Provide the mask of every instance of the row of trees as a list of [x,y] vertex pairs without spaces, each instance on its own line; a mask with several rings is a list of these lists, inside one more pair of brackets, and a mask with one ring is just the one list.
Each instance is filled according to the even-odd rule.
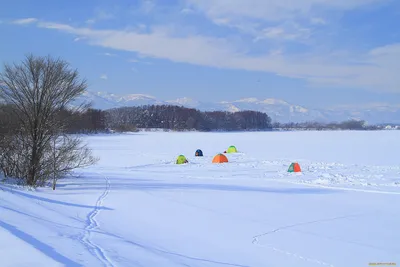
[[85,113],[70,114],[70,122],[67,128],[69,133],[93,133],[106,131],[110,129],[118,131],[134,131],[139,128],[153,128],[177,130],[224,131],[268,130],[274,129],[289,130],[378,130],[383,128],[375,125],[367,125],[365,121],[361,120],[350,120],[339,122],[324,123],[318,122],[287,123],[271,122],[271,118],[265,113],[253,111],[227,112],[220,111],[204,112],[194,109],[170,105],[150,105],[146,106],[117,108],[103,111],[102,110],[88,109]]
[[140,128],[144,129],[149,128],[169,129],[173,130],[228,131],[265,130],[279,129],[284,130],[379,130],[384,128],[377,125],[369,125],[363,120],[350,120],[339,122],[324,123],[311,121],[309,122],[296,123],[292,122],[288,123],[271,122],[271,118],[267,114],[254,111],[224,112],[223,111],[203,112],[193,109],[170,105],[147,105],[149,106],[132,107],[128,107],[106,110],[88,109],[84,112],[76,113],[72,113],[69,111],[64,111],[64,115],[68,121],[66,128],[66,132],[71,133],[92,133],[105,132],[110,129],[118,131],[134,131]]
[[365,121],[361,120],[348,120],[346,121],[340,122],[322,123],[318,122],[288,123],[274,123],[273,126],[274,129],[293,130],[293,129],[308,130],[376,130],[380,128],[374,125],[367,125]]
[[267,114],[255,111],[227,112],[218,111],[210,112],[204,112],[194,109],[177,106],[167,105],[148,105],[150,106],[129,107],[113,109],[105,111],[105,123],[108,128],[119,130],[124,130],[138,128],[155,128],[179,130],[188,130],[213,131],[218,130],[225,131],[248,130],[267,130],[272,128],[271,119]]

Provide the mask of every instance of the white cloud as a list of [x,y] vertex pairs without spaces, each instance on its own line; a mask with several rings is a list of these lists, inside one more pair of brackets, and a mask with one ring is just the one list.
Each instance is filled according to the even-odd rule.
[[323,18],[315,17],[310,19],[311,24],[316,25],[325,25],[327,23]]
[[[129,60],[128,61],[128,62],[141,64],[152,65],[153,63],[148,61],[144,61],[136,59],[131,59]],[[146,57],[142,57],[140,58],[144,58]]]
[[94,19],[89,19],[85,21],[87,22],[85,23],[89,24],[93,24],[97,21]]
[[190,8],[183,8],[181,11],[182,14],[189,14],[194,13],[194,10]]
[[[330,8],[337,5],[325,0],[288,0],[284,2],[280,0],[218,0],[214,1],[208,0],[186,0],[187,4],[195,8],[199,12],[203,12],[215,25],[232,28],[243,34],[252,36],[254,41],[269,39],[288,41],[298,41],[302,42],[309,38],[314,28],[326,24],[326,20],[314,13],[319,13],[313,11],[314,7],[319,6]],[[368,0],[371,1],[387,1],[385,0]],[[359,0],[347,0],[353,2]]]
[[105,52],[107,53],[103,53],[104,56],[108,56],[111,57],[118,56],[116,54]]
[[249,35],[256,37],[260,36],[262,29],[260,29],[260,25],[256,23],[245,21],[233,21],[227,18],[216,18],[212,20],[215,25],[222,26],[232,28],[237,30],[241,33]]
[[292,19],[299,16],[304,17],[308,17],[315,10],[331,9],[342,10],[347,10],[362,6],[368,5],[374,3],[383,3],[388,1],[386,0],[312,0],[288,0],[284,1],[280,0],[186,0],[188,5],[196,8],[211,18],[218,18],[223,17],[239,19],[247,18],[258,19],[267,21],[274,20],[279,20]]
[[15,24],[22,25],[26,24],[30,24],[34,23],[38,21],[38,19],[34,18],[25,18],[23,19],[14,20],[10,23]]
[[108,78],[109,77],[105,74],[102,74],[100,77],[100,79],[107,80]]
[[[373,49],[364,53],[351,54],[334,51],[330,53],[300,53],[289,55],[285,54],[280,50],[273,50],[267,54],[254,56],[245,52],[234,42],[225,38],[216,38],[197,35],[176,36],[164,27],[153,28],[149,33],[141,33],[133,31],[113,30],[96,30],[88,28],[75,28],[65,24],[49,23],[42,22],[37,26],[61,31],[87,38],[88,44],[119,50],[135,52],[141,57],[150,57],[185,63],[214,67],[268,72],[283,76],[304,79],[313,85],[324,86],[332,86],[353,87],[386,91],[400,92],[400,76],[397,72],[400,67],[400,63],[396,59],[400,58],[400,43]],[[270,30],[266,32],[271,36],[285,36],[285,31],[275,30]]]
[[[327,21],[337,21],[338,16],[345,11],[376,4],[385,4],[396,0],[284,0],[286,1],[278,0],[184,0],[186,6],[196,12],[204,14],[210,21],[219,26],[229,27],[236,30],[240,33],[253,36],[253,41],[266,40],[298,41],[303,42],[308,39],[313,31],[327,24]],[[327,32],[319,31],[320,34],[324,33],[328,34]]]
[[282,25],[275,27],[268,27],[262,30],[258,35],[255,40],[259,40],[267,38],[268,39],[292,40],[307,39],[310,37],[311,31],[310,29],[300,27],[299,25],[295,24],[284,24],[286,25]]
[[95,11],[96,15],[95,16],[97,20],[108,20],[113,19],[117,16],[114,13],[100,9],[99,9]]
[[118,12],[115,9],[111,11],[98,8],[97,8],[94,13],[95,13],[94,17],[90,18],[91,19],[86,20],[86,24],[92,25],[100,21],[110,20],[116,18],[116,15],[114,15]]
[[292,35],[288,34],[285,34],[285,30],[283,28],[277,27],[268,27],[270,28],[266,28],[263,32],[264,32],[264,36],[268,38],[279,38],[284,37],[286,40],[286,38],[290,39]]
[[75,39],[74,37],[74,42],[78,42],[78,41],[86,39],[85,37],[76,37]]

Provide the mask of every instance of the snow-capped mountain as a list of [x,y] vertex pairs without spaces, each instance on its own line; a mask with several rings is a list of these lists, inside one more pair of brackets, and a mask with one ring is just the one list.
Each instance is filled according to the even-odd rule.
[[87,91],[81,97],[84,101],[88,101],[92,103],[92,107],[98,109],[109,109],[118,107],[131,106],[151,105],[166,104],[165,102],[157,100],[155,97],[143,94],[136,94],[120,95],[112,94],[104,92],[93,92]]
[[167,101],[166,102],[173,105],[179,105],[192,108],[196,108],[201,105],[202,105],[202,103],[196,100],[187,97],[183,97],[175,100],[171,100]]
[[230,102],[226,101],[220,102],[220,104],[224,110],[232,111],[249,110],[254,110],[264,112],[268,114],[274,121],[284,122],[288,122],[313,121],[317,120],[320,121],[325,119],[321,112],[315,110],[311,110],[304,107],[298,105],[294,105],[282,100],[269,98],[263,100],[259,100],[255,98],[247,98]]
[[186,97],[179,98],[174,100],[161,101],[152,96],[143,94],[116,95],[104,92],[92,92],[88,91],[82,97],[83,100],[91,102],[93,108],[100,109],[108,109],[127,106],[156,105],[168,104],[169,105],[177,105],[191,108],[195,108],[202,111],[229,111],[233,112],[245,110],[251,110],[265,112],[275,121],[282,122],[295,122],[316,121],[323,122],[342,121],[350,119],[360,119],[365,120],[370,123],[400,123],[400,106],[392,106],[384,104],[375,104],[367,106],[354,107],[352,106],[345,106],[328,109],[310,109],[302,106],[289,103],[283,100],[270,98],[261,100],[256,98],[248,98],[232,101],[210,102],[202,102]]

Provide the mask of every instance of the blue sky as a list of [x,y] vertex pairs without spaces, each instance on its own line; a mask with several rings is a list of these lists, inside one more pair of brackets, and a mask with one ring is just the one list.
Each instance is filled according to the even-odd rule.
[[3,38],[0,42],[0,58],[2,62],[18,62],[28,53],[39,55],[51,55],[64,58],[86,78],[92,91],[105,91],[117,94],[148,94],[163,100],[169,100],[186,96],[202,101],[234,100],[251,97],[262,99],[272,97],[311,107],[322,107],[346,104],[361,105],[372,103],[398,104],[400,100],[400,29],[399,25],[400,1],[396,0],[181,0],[62,1],[44,0],[38,1],[17,0],[4,2],[0,11],[0,33]]

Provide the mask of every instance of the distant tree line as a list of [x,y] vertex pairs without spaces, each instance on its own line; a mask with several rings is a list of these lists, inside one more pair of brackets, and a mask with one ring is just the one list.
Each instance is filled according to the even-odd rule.
[[[268,130],[272,129],[272,124],[271,119],[267,114],[254,111],[226,112],[220,111],[204,112],[194,109],[170,105],[148,105],[150,106],[128,107],[106,110],[102,110],[89,108],[82,111],[75,111],[68,109],[61,109],[54,116],[64,122],[63,132],[70,134],[86,134],[106,132],[110,130],[121,131],[134,131],[140,128],[153,128],[182,131],[187,130],[210,131],[235,131],[258,130]],[[12,131],[11,124],[16,121],[13,117],[12,108],[10,105],[0,104],[0,131]]]
[[[127,131],[135,131],[138,129],[160,129],[182,131],[186,130],[209,131],[242,131],[265,130],[279,129],[284,130],[378,130],[384,128],[376,125],[367,125],[365,121],[361,120],[349,120],[341,122],[332,122],[328,123],[316,122],[311,121],[298,123],[292,122],[286,123],[272,122],[271,118],[265,113],[254,111],[243,111],[235,112],[217,111],[203,112],[195,109],[171,105],[147,105],[135,107],[126,107],[104,110],[89,108],[80,112],[73,111],[66,109],[60,111],[58,115],[65,122],[64,131],[70,134],[88,134],[106,132],[112,130],[120,132]],[[0,106],[0,123],[5,120],[13,121],[6,111],[7,105]]]
[[345,120],[347,121],[339,122],[322,123],[320,122],[312,122],[292,123],[294,122],[286,123],[273,123],[273,129],[292,130],[296,130],[294,129],[303,130],[378,130],[382,128],[375,125],[367,125],[364,120]]
[[267,130],[272,129],[272,125],[271,118],[266,114],[261,112],[253,111],[228,112],[220,111],[203,112],[192,108],[187,108],[179,106],[169,105],[149,105],[137,107],[127,107],[112,109],[105,111],[105,122],[107,128],[118,130],[124,130],[136,128],[155,128],[177,130],[221,131],[235,131],[258,130]]
[[325,123],[312,121],[308,122],[296,123],[292,122],[286,123],[272,122],[271,118],[265,113],[254,111],[242,111],[236,112],[216,111],[204,112],[194,109],[171,105],[146,105],[148,106],[130,107],[126,107],[104,110],[89,109],[85,113],[77,114],[70,114],[70,123],[67,131],[74,133],[95,133],[105,131],[110,129],[117,131],[134,131],[138,129],[145,129],[154,128],[179,131],[186,130],[211,131],[242,131],[265,130],[279,129],[288,130],[379,130],[385,128],[377,125],[369,125],[363,120],[348,120],[340,122],[335,122]]
[[[120,132],[127,131],[135,131],[138,129],[147,129],[151,128],[181,131],[187,130],[208,131],[237,131],[270,130],[274,129],[289,130],[378,130],[383,128],[376,125],[367,125],[365,121],[361,120],[349,120],[341,122],[322,123],[314,121],[298,123],[292,122],[286,123],[272,122],[271,118],[265,113],[254,111],[242,111],[236,112],[216,111],[204,112],[194,109],[171,105],[147,105],[136,107],[126,107],[104,110],[89,108],[83,111],[77,112],[66,109],[60,110],[57,116],[65,122],[64,131],[70,134],[88,134],[106,132],[112,130]],[[10,111],[10,106],[0,104],[0,132],[3,131],[2,125],[6,125],[14,121],[7,110]],[[7,121],[7,124],[2,122]]]

